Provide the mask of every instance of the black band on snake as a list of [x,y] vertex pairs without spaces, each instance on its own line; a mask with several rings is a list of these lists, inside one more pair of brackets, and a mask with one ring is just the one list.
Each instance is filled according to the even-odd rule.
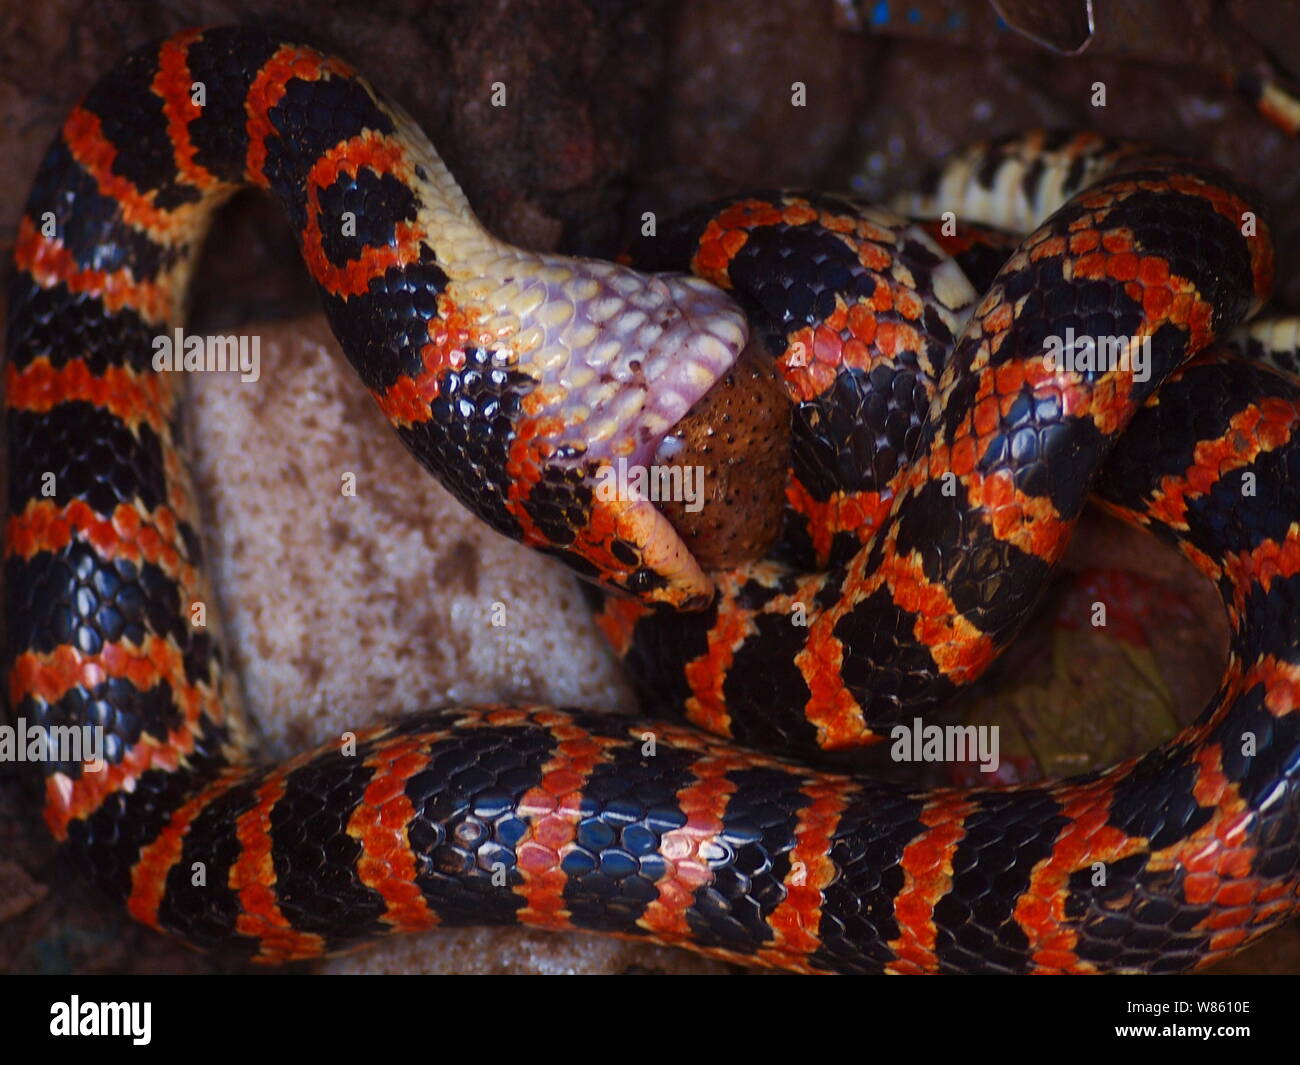
[[[1300,854],[1300,387],[1215,341],[1258,309],[1272,287],[1272,246],[1254,201],[1214,168],[1130,144],[1034,134],[958,157],[907,210],[957,212],[960,235],[832,195],[786,192],[734,197],[663,226],[621,265],[520,251],[487,234],[420,130],[341,61],[243,28],[183,33],[124,59],[74,109],[39,169],[19,234],[6,349],[9,502],[4,575],[9,712],[32,725],[103,727],[107,768],[45,763],[46,822],[92,879],[143,921],[198,947],[272,963],[340,951],[388,934],[445,925],[520,924],[639,937],[738,962],[810,972],[1075,972],[1187,970],[1239,949],[1293,912]],[[188,277],[215,207],[244,184],[266,187],[285,208],[342,349],[411,452],[492,528],[561,559],[607,594],[598,619],[637,681],[648,720],[534,706],[430,710],[273,766],[258,763],[213,624],[192,626],[190,604],[209,603],[193,491],[177,438],[179,375],[155,370],[153,339],[179,325]],[[1196,722],[1145,756],[1104,771],[1030,787],[921,791],[802,766],[785,755],[867,744],[971,684],[1009,643],[1040,596],[1088,496],[1173,544],[1219,588],[1231,627],[1231,654],[1218,690]],[[735,387],[762,397],[745,445],[779,456],[756,485],[737,475],[725,507],[764,513],[765,529],[729,539],[598,486],[603,468],[665,461],[690,450]],[[986,290],[981,300],[949,254],[969,248],[991,189],[1006,189],[1027,237],[967,266]],[[1143,343],[1149,365],[1063,367],[1044,354],[1064,332]]]

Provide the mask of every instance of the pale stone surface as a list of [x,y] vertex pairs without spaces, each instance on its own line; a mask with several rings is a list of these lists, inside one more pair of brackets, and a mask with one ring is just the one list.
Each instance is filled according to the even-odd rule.
[[[568,571],[494,533],[467,512],[406,452],[347,365],[321,316],[241,330],[261,338],[261,378],[245,385],[234,375],[208,375],[192,384],[190,439],[202,442],[195,455],[212,575],[224,616],[228,645],[268,751],[280,758],[389,716],[435,706],[482,701],[539,701],[629,711],[635,704]],[[590,937],[507,930],[456,930],[394,940],[326,964],[334,972],[617,972],[631,965],[696,972],[711,966],[679,952]],[[342,495],[343,473],[356,474],[356,497]],[[491,625],[494,603],[504,608],[506,625]]]
[[368,974],[432,973],[569,975],[625,973],[629,970],[655,970],[675,974],[713,974],[725,972],[724,966],[681,950],[650,946],[622,940],[584,935],[550,933],[533,929],[452,929],[415,936],[397,937],[360,952],[324,962],[321,969],[327,973]]

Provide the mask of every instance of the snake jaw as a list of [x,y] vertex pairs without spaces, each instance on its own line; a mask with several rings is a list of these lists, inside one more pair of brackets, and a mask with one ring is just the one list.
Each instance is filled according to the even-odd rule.
[[485,299],[495,322],[508,331],[517,369],[533,379],[514,425],[509,457],[515,488],[511,509],[523,528],[525,541],[560,557],[586,578],[609,590],[631,594],[642,601],[696,609],[712,599],[713,584],[671,523],[627,471],[645,468],[668,433],[736,362],[750,337],[743,311],[722,291],[709,283],[684,275],[649,275],[609,262],[510,251],[479,276],[503,279],[498,293]]
[[524,368],[538,373],[538,390],[551,418],[547,428],[561,463],[591,465],[623,459],[632,465],[648,462],[667,433],[733,364],[749,339],[745,315],[724,292],[706,282],[684,275],[648,275],[612,263],[538,256],[538,273],[542,281],[541,302],[520,331],[540,325],[542,336],[533,351],[522,360]]

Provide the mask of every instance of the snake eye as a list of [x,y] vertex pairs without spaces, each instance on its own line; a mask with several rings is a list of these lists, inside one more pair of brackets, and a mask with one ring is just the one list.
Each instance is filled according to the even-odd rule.
[[629,591],[635,594],[640,595],[651,591],[664,583],[663,578],[652,570],[645,568],[638,568],[627,578],[626,586]]

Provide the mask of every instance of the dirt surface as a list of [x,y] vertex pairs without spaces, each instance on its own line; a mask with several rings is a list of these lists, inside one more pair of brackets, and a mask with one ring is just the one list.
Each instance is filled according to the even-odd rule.
[[[28,181],[63,116],[101,70],[149,38],[193,24],[265,22],[344,56],[405,107],[429,133],[487,225],[520,245],[611,255],[647,209],[665,213],[738,188],[778,185],[849,187],[876,197],[905,185],[959,144],[1035,125],[1088,127],[1173,145],[1222,164],[1264,190],[1279,247],[1279,304],[1300,310],[1300,211],[1300,146],[1271,128],[1222,85],[1222,65],[1270,54],[1284,67],[1300,57],[1270,4],[1157,3],[1140,5],[1142,17],[1099,1],[1096,47],[1074,59],[1054,55],[988,19],[983,3],[917,3],[920,20],[874,27],[863,12],[833,1],[588,3],[560,0],[472,2],[52,2],[0,10],[0,247],[6,266]],[[264,197],[243,194],[226,209],[203,256],[193,295],[192,329],[234,329],[263,337],[263,377],[257,386],[205,380],[193,408],[217,584],[248,702],[262,724],[268,749],[279,756],[374,718],[437,703],[493,698],[557,700],[632,710],[632,698],[588,624],[569,576],[479,527],[403,453],[355,382],[324,327],[286,225]],[[81,886],[45,839],[25,782],[0,766],[0,969],[27,972],[193,972],[222,968],[132,924]],[[323,966],[331,971],[726,971],[684,953],[592,939],[508,930],[440,933],[381,946]],[[1213,688],[1224,631],[1211,595],[1203,587],[1188,594],[1203,624],[1164,642],[1170,688],[1184,713]],[[1079,566],[1115,565],[1187,584],[1178,559],[1112,524],[1090,520],[1074,559]],[[1300,937],[1294,924],[1221,968],[1233,971],[1300,972]],[[340,472],[357,473],[358,497],[339,497]],[[496,81],[508,86],[507,108],[488,105]],[[1098,80],[1108,89],[1105,108],[1090,104]],[[508,624],[484,621],[499,602]],[[803,84],[805,107],[792,106],[795,82]]]

